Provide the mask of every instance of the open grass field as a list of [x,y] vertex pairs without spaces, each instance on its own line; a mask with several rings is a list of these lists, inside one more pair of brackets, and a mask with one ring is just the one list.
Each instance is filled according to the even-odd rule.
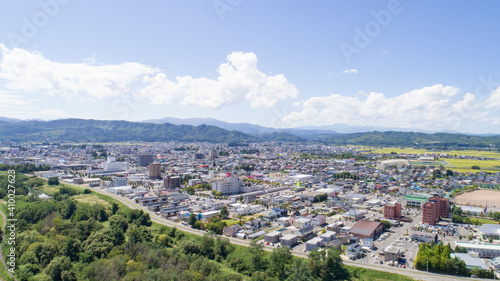
[[239,220],[235,219],[225,219],[222,221],[226,222],[226,223],[228,226],[238,224],[239,222]]
[[110,204],[106,201],[93,194],[81,194],[73,197],[76,201],[83,203],[92,204],[97,204],[101,205],[106,208],[107,207],[111,207],[111,204]]
[[490,219],[480,218],[474,218],[478,221],[483,224],[498,224],[498,222]]
[[482,207],[490,206],[491,207],[500,207],[500,191],[486,190],[474,190],[476,191],[466,192],[456,196],[453,200],[454,203],[460,205],[468,205]]

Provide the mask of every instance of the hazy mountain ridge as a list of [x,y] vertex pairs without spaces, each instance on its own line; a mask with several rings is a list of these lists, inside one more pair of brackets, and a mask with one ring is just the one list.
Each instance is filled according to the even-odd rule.
[[345,134],[339,134],[335,132],[319,130],[273,129],[277,131],[266,133],[251,134],[236,130],[228,130],[216,126],[203,124],[198,126],[184,125],[175,125],[168,123],[163,123],[118,121],[74,119],[60,119],[51,121],[21,121],[14,123],[0,120],[0,141],[46,141],[103,142],[136,141],[162,142],[167,141],[192,141],[226,143],[236,142],[243,143],[269,141],[292,142],[307,142],[314,141],[337,145],[366,145],[389,146],[441,146],[486,147],[491,146],[500,147],[500,135],[490,136],[479,136],[460,134],[442,133],[398,132],[391,131],[387,132],[369,132]]

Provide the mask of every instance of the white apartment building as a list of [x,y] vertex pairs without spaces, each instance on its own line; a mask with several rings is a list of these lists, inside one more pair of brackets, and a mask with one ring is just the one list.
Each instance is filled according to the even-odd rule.
[[226,178],[225,178],[221,181],[216,181],[212,182],[212,190],[223,193],[224,194],[237,194],[241,193],[243,185],[243,180],[236,177],[228,177]]

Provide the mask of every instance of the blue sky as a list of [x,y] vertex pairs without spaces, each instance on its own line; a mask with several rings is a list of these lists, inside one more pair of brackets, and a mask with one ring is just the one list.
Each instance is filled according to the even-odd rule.
[[341,123],[349,125],[476,133],[500,133],[500,63],[499,48],[500,4],[495,1],[477,3],[470,1],[254,1],[242,0],[190,1],[112,1],[41,0],[37,1],[0,1],[0,116],[25,119],[37,118],[46,120],[69,117],[103,119],[119,119],[135,121],[168,117],[211,117],[230,122],[245,122],[275,127],[293,127]]

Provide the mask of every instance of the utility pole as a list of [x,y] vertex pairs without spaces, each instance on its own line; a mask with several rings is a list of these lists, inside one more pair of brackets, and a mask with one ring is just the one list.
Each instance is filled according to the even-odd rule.
[[428,273],[428,268],[429,258],[427,258],[427,271]]

